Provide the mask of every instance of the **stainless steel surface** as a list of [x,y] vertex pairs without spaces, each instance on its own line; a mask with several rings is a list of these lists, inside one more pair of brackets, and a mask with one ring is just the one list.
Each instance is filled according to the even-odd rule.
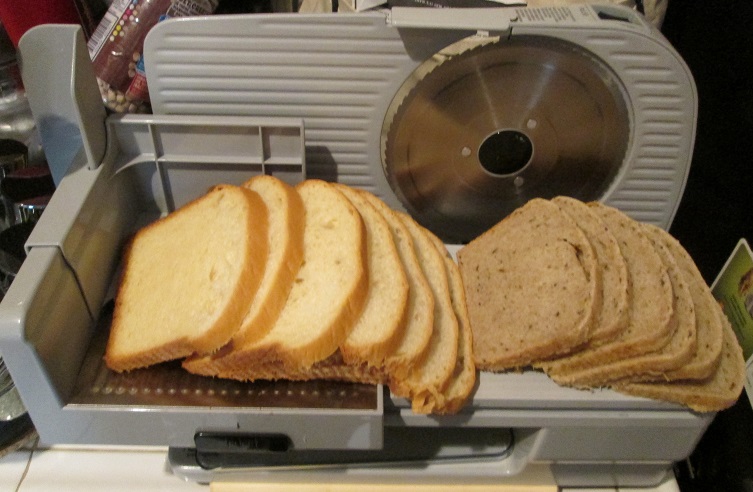
[[468,39],[447,48],[421,65],[399,90],[386,115],[382,133],[383,166],[389,183],[409,211],[421,222],[447,241],[464,242],[472,239],[531,198],[569,195],[584,200],[599,199],[622,167],[629,143],[630,116],[619,79],[603,62],[571,43],[547,37],[522,36],[510,40]]
[[44,211],[50,199],[50,195],[34,197],[13,204],[13,210],[15,217],[16,224],[23,223],[36,223],[39,219]]
[[11,421],[24,414],[26,410],[20,398],[20,396],[1,357],[0,359],[0,421]]

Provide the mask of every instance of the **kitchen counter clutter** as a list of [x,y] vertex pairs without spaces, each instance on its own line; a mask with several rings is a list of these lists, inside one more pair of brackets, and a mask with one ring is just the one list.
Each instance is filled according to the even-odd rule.
[[31,449],[27,447],[0,457],[0,490],[24,492],[56,490],[94,491],[105,490],[109,491],[128,490],[169,492],[174,491],[198,491],[207,490],[215,492],[256,491],[293,491],[300,492],[362,490],[381,492],[400,492],[409,490],[413,492],[431,491],[435,492],[461,490],[465,492],[497,491],[514,490],[518,492],[534,491],[539,492],[637,492],[680,492],[673,476],[669,473],[659,486],[653,489],[611,488],[596,489],[558,488],[554,482],[548,467],[539,465],[529,467],[522,473],[503,485],[497,484],[401,484],[285,483],[272,481],[268,477],[256,483],[224,483],[200,484],[185,481],[171,474],[165,467],[166,449],[159,447],[130,448],[126,447],[91,448],[85,447],[55,447],[48,449]]

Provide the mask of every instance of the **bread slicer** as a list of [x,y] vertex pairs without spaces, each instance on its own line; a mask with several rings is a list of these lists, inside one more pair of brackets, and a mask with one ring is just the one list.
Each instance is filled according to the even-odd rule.
[[[586,392],[560,387],[540,373],[481,374],[471,401],[457,416],[413,415],[408,401],[394,397],[383,387],[317,381],[309,383],[269,382],[243,383],[191,376],[172,363],[117,376],[102,364],[123,245],[137,228],[174,209],[218,182],[240,183],[255,173],[272,173],[292,183],[308,177],[336,180],[373,191],[394,207],[409,210],[447,238],[458,215],[478,207],[460,190],[447,189],[447,176],[438,180],[451,201],[443,210],[422,182],[413,187],[400,176],[427,176],[395,147],[426,144],[409,130],[421,123],[421,107],[468,74],[468,63],[484,62],[484,78],[455,86],[466,93],[491,75],[499,62],[535,74],[531,82],[564,84],[563,94],[586,104],[608,104],[617,120],[608,138],[600,132],[597,141],[616,145],[600,158],[598,183],[583,193],[623,209],[637,219],[668,227],[681,197],[693,144],[696,109],[694,83],[684,64],[660,34],[629,9],[586,5],[539,9],[487,9],[483,12],[401,9],[354,14],[258,15],[180,19],[162,23],[147,37],[146,58],[154,115],[105,115],[81,31],[72,26],[45,25],[31,30],[20,43],[23,75],[31,105],[59,186],[25,247],[28,256],[0,307],[0,351],[44,444],[165,446],[175,474],[198,481],[317,478],[345,481],[502,482],[533,464],[545,464],[561,486],[646,486],[658,484],[673,463],[688,456],[713,418],[675,405],[603,391]],[[541,151],[550,159],[565,155],[548,148],[552,141],[537,138],[548,122],[545,107],[532,106],[536,112],[479,133],[461,133],[460,155],[492,168],[482,188],[498,179],[502,193],[494,199],[508,207],[516,189],[525,197],[562,190],[559,184],[532,186],[548,166],[535,160]],[[531,158],[518,169],[521,158],[482,163],[477,149],[489,143],[520,157],[530,142]],[[457,58],[439,63],[429,59],[449,46]],[[507,40],[524,54],[496,56],[487,50],[505,50]],[[432,117],[461,114],[446,100]],[[593,64],[582,79],[562,71]],[[601,93],[597,98],[579,92],[578,85]],[[552,105],[558,91],[542,90]],[[438,133],[444,126],[432,120],[428,128]],[[474,46],[456,48],[471,35]],[[476,101],[469,108],[491,115]],[[499,96],[508,105],[517,99]]]

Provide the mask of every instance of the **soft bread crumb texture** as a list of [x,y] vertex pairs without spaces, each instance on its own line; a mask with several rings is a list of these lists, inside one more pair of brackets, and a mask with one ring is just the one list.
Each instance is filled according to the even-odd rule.
[[[363,221],[358,212],[335,186],[320,180],[307,180],[295,187],[304,203],[305,219],[303,242],[304,252],[303,261],[294,280],[285,304],[273,328],[264,337],[252,344],[240,347],[239,352],[253,365],[280,361],[292,369],[307,368],[333,354],[349,334],[363,307],[368,290],[368,274],[366,262],[366,241]],[[253,378],[253,371],[245,375],[235,372],[238,377]]]
[[346,362],[355,364],[364,363],[377,366],[382,365],[388,354],[392,352],[399,341],[403,326],[403,320],[407,305],[409,284],[389,227],[386,220],[362,193],[344,185],[337,185],[337,189],[346,196],[362,217],[365,227],[367,248],[368,294],[362,312],[348,336],[339,348]]
[[304,207],[300,195],[291,185],[269,175],[257,175],[243,184],[244,187],[257,192],[266,205],[269,212],[269,222],[267,244],[269,252],[260,286],[239,328],[228,346],[211,354],[201,355],[197,354],[183,361],[183,367],[191,373],[210,376],[222,374],[234,368],[241,368],[247,365],[247,360],[231,349],[251,344],[265,336],[273,327],[286,301],[294,279],[303,260]]
[[495,371],[527,366],[537,359],[550,357],[571,350],[584,342],[590,330],[595,308],[593,295],[595,278],[588,273],[596,266],[593,252],[583,233],[552,203],[538,199],[530,202],[457,252],[466,292],[469,314],[474,333],[474,352],[479,368]]
[[601,306],[596,316],[588,341],[589,346],[595,346],[615,337],[628,324],[629,292],[627,267],[616,239],[604,222],[594,212],[588,205],[583,202],[570,197],[558,196],[551,200],[563,211],[570,216],[583,231],[594,250],[597,263],[597,274],[600,278],[601,287],[599,298]]
[[240,325],[240,321],[254,295],[263,271],[263,262],[266,255],[266,241],[256,241],[251,230],[267,231],[266,207],[256,193],[236,187],[221,186],[138,232],[128,248],[122,282],[117,295],[111,333],[106,352],[106,362],[112,370],[122,371],[189,355],[195,351],[212,351],[227,342]]

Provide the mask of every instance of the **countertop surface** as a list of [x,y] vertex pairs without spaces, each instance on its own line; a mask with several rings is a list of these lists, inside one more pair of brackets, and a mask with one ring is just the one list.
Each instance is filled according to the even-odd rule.
[[[157,447],[139,448],[107,448],[55,447],[42,449],[27,446],[0,457],[0,490],[25,492],[57,490],[94,491],[104,490],[111,491],[198,491],[207,490],[216,492],[250,490],[280,491],[293,490],[301,492],[353,490],[386,491],[394,492],[405,491],[419,492],[425,489],[418,485],[343,484],[321,483],[313,480],[306,484],[281,483],[270,481],[251,483],[224,483],[202,484],[186,481],[170,472],[166,463],[166,448]],[[446,490],[462,490],[466,492],[493,490],[537,491],[541,492],[558,490],[547,467],[542,465],[529,465],[523,473],[506,485],[483,486],[479,484],[466,484],[441,487],[431,486],[431,491]],[[669,473],[663,483],[655,489],[562,489],[562,492],[597,492],[638,490],[647,492],[680,492],[674,477]]]

